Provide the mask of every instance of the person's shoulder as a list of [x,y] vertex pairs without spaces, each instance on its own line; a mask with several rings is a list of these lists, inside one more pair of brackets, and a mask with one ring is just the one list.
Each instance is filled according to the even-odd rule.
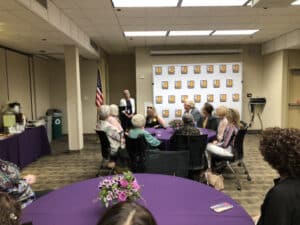
[[288,201],[292,199],[300,194],[300,187],[299,189],[300,183],[300,179],[298,178],[288,178],[286,179],[278,182],[278,184],[273,187],[268,193],[268,197],[274,199],[272,200],[277,200],[283,202]]

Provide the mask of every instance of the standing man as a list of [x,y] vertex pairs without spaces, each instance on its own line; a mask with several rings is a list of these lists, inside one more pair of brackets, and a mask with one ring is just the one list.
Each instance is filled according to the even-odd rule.
[[191,114],[193,117],[195,122],[198,122],[201,116],[200,112],[196,107],[195,109],[195,105],[194,101],[192,101],[186,100],[184,103],[184,110],[185,110],[184,114]]
[[120,101],[120,117],[122,126],[125,132],[126,131],[132,126],[131,123],[131,118],[134,116],[135,112],[135,100],[132,98],[131,98],[129,90],[124,90],[123,93],[124,99],[123,97]]

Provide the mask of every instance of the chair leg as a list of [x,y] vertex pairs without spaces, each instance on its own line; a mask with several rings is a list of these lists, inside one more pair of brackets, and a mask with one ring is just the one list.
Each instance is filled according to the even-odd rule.
[[228,167],[234,175],[235,177],[237,186],[237,190],[241,190],[241,186],[240,181],[236,173],[232,167],[229,161],[227,161],[227,165]]
[[247,176],[247,180],[249,181],[253,180],[252,179],[245,164],[242,159],[240,162],[245,171],[245,173]]

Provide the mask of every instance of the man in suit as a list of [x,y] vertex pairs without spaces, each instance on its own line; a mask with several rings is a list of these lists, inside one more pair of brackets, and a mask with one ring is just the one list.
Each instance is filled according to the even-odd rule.
[[198,122],[201,116],[200,111],[196,108],[195,107],[195,103],[192,101],[186,100],[184,103],[184,110],[185,110],[184,114],[191,114],[193,117],[195,122]]

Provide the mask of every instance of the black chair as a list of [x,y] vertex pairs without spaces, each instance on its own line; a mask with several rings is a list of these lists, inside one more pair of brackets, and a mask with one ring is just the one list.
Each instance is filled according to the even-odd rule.
[[190,177],[194,180],[198,179],[194,176],[198,174],[194,172],[198,172],[205,167],[205,162],[206,162],[205,158],[205,154],[204,154],[206,149],[207,143],[208,138],[207,135],[193,136],[180,135],[176,135],[175,139],[176,147],[175,146],[176,151],[188,151],[190,155],[189,165]]
[[135,139],[128,137],[126,137],[126,148],[129,155],[130,161],[130,167],[133,173],[134,172],[143,173],[145,170],[145,165],[147,145],[146,141],[143,135],[142,135]]
[[235,137],[233,152],[233,157],[216,157],[218,161],[222,161],[226,163],[226,165],[234,175],[236,180],[237,188],[239,190],[241,190],[241,184],[239,179],[235,170],[233,169],[232,164],[236,163],[240,166],[242,166],[245,171],[245,173],[247,176],[247,180],[250,181],[251,181],[251,177],[243,160],[244,158],[244,139],[247,132],[247,126],[246,129],[240,129]]
[[96,132],[100,140],[101,148],[101,150],[102,158],[106,160],[109,160],[110,156],[111,149],[109,141],[105,132],[103,131],[96,130]]
[[145,171],[146,173],[161,174],[174,176],[183,177],[185,178],[188,177],[190,156],[188,151],[167,151],[151,150],[146,151]]

